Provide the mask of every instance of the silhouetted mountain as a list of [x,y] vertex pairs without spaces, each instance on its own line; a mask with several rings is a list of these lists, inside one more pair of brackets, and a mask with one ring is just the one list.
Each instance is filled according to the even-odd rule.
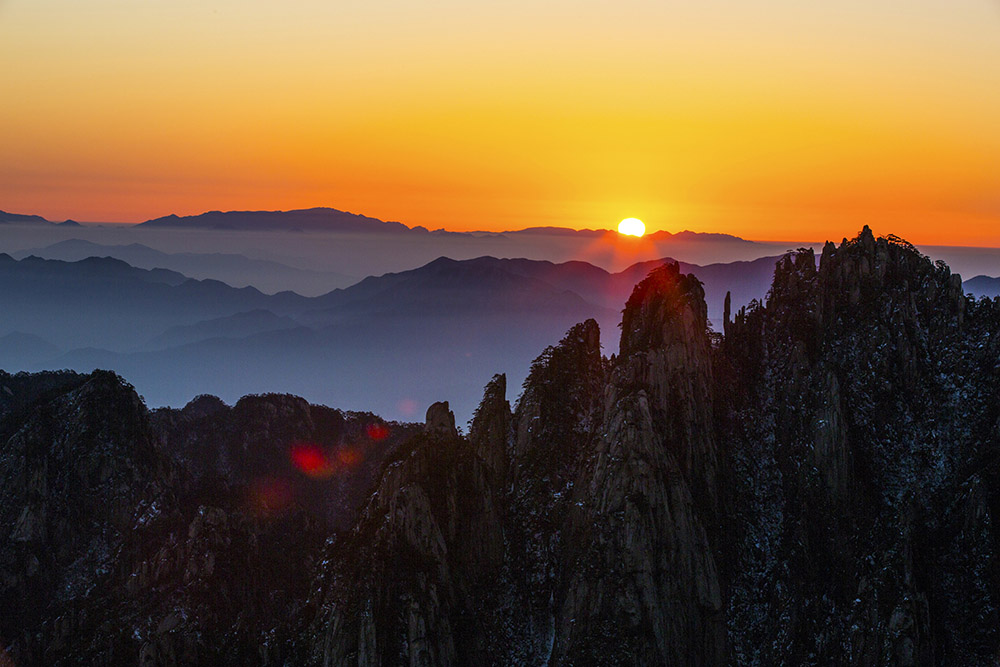
[[[616,326],[619,318],[617,312],[635,284],[654,267],[675,261],[669,258],[636,264],[615,275],[586,262],[576,261],[561,263],[523,259],[480,258],[460,261],[442,258],[416,270],[368,278],[351,287],[326,296],[337,311],[345,306],[364,309],[371,300],[393,294],[392,308],[411,309],[425,307],[433,309],[425,300],[430,299],[440,307],[447,303],[460,309],[472,310],[502,305],[481,297],[479,292],[502,291],[517,302],[503,307],[528,309],[545,306],[545,300],[555,298],[552,294],[569,292],[596,306],[617,311],[609,318],[596,310],[591,315],[603,325]],[[695,274],[703,281],[712,320],[721,323],[726,292],[731,292],[734,307],[738,308],[766,295],[778,257],[767,257],[755,261],[703,266],[680,263],[681,269]],[[322,322],[325,317],[320,313],[309,313],[303,321]]]
[[236,287],[253,286],[267,293],[293,291],[306,296],[317,296],[354,283],[357,279],[338,273],[297,269],[278,262],[250,258],[243,255],[222,253],[165,253],[138,243],[123,245],[103,245],[80,239],[69,239],[41,248],[35,248],[12,253],[16,259],[33,255],[45,258],[72,262],[91,257],[114,257],[140,269],[166,268],[196,279],[214,279]]
[[[412,228],[397,222],[388,222],[331,208],[318,207],[310,209],[285,211],[214,211],[192,216],[178,216],[174,214],[146,221],[141,226],[163,228],[170,227],[242,231],[318,231],[364,233],[368,232],[387,233],[429,233],[427,229],[419,226]],[[498,232],[469,232],[474,235],[505,236],[527,235],[564,236],[591,238],[610,236],[617,239],[617,231],[605,229],[591,229],[577,230],[563,227],[545,226]],[[753,243],[732,235],[684,231],[677,233],[659,231],[648,235],[647,240],[658,241],[719,241]],[[462,232],[447,232],[442,229],[432,233],[462,235]]]
[[1000,297],[1000,278],[981,275],[963,282],[963,288],[966,292],[978,297],[982,297],[993,298]]
[[2,327],[37,335],[64,349],[93,346],[115,349],[131,349],[171,327],[226,316],[263,307],[279,315],[301,310],[310,300],[290,292],[267,296],[253,288],[237,289],[216,281],[197,281],[165,269],[141,270],[112,258],[93,258],[71,263],[29,257],[19,261],[0,254],[0,310],[3,314]]
[[48,260],[30,255],[20,260],[15,260],[9,255],[0,253],[0,265],[11,277],[23,272],[33,279],[54,281],[63,280],[71,282],[76,279],[110,281],[121,279],[133,279],[148,283],[160,283],[172,286],[178,285],[188,280],[186,276],[176,272],[163,269],[144,270],[133,267],[123,261],[108,257],[103,258],[89,257],[72,263]]
[[386,233],[427,232],[423,227],[412,229],[398,222],[386,222],[373,218],[329,208],[314,208],[301,210],[281,211],[213,211],[193,216],[180,217],[174,214],[140,223],[147,227],[170,227],[223,230],[262,231],[267,230],[290,231],[321,231],[367,233],[375,232]]
[[[592,303],[616,309],[626,300],[635,284],[657,266],[676,262],[671,257],[635,264],[618,273],[611,273],[585,262],[576,261],[557,264],[537,260],[480,258],[477,262],[493,262],[508,272],[537,279],[555,287],[574,291]],[[730,293],[732,302],[736,308],[749,304],[753,299],[762,300],[771,284],[775,264],[781,257],[765,257],[751,262],[736,262],[703,266],[679,262],[680,269],[686,273],[693,273],[702,281],[709,310],[709,318],[720,327],[726,293]]]
[[38,215],[18,214],[0,211],[0,224],[34,224],[39,223],[52,226],[52,222]]
[[[585,307],[589,304],[578,292],[557,286],[526,274],[509,271],[501,261],[488,258],[460,261],[443,257],[411,271],[366,278],[353,286],[327,295],[323,300],[332,304],[335,319],[345,312],[371,314],[455,314],[479,311],[508,313],[555,307]],[[323,313],[309,313],[315,321],[323,321]]]
[[737,241],[749,244],[755,243],[734,235],[719,233],[696,232],[688,230],[684,230],[680,232],[672,233],[665,231],[654,232],[648,235],[650,239],[657,240],[662,237],[677,241],[704,241],[708,242],[727,241]]
[[[522,377],[537,349],[576,320],[596,315],[605,319],[614,318],[614,311],[590,304],[573,292],[561,291],[540,282],[477,265],[443,259],[406,276],[390,275],[308,302],[315,305],[334,304],[296,317],[308,326],[207,339],[166,349],[119,353],[96,349],[75,350],[50,362],[56,367],[84,370],[110,366],[131,380],[153,405],[179,405],[195,394],[207,391],[231,400],[243,393],[274,390],[296,393],[353,409],[371,408],[383,414],[405,416],[413,406],[436,394],[456,395],[454,404],[462,415],[470,415],[476,404],[477,387],[499,367]],[[221,323],[200,325],[213,328]]]

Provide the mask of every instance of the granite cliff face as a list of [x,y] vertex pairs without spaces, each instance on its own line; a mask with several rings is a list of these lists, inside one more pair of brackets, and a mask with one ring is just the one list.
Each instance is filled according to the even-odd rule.
[[778,264],[768,300],[726,315],[723,335],[708,330],[702,286],[675,266],[660,266],[636,286],[623,311],[620,355],[604,358],[595,321],[580,323],[538,357],[512,410],[502,374],[490,381],[466,436],[459,431],[446,402],[430,405],[424,426],[388,424],[371,415],[344,413],[287,396],[247,397],[232,407],[202,396],[183,409],[148,412],[133,391],[110,373],[0,376],[0,641],[17,664],[211,664],[438,665],[997,664],[1000,592],[995,516],[1000,507],[1000,302],[963,296],[960,279],[895,237],[876,239],[867,228],[854,240],[789,254]]
[[623,317],[621,350],[604,391],[603,417],[595,446],[580,469],[568,527],[570,535],[553,661],[559,664],[718,664],[726,661],[727,647],[719,573],[706,528],[714,518],[718,504],[714,494],[717,472],[716,449],[712,430],[711,365],[703,292],[693,276],[681,276],[675,264],[658,268],[636,286]]
[[[491,488],[493,472],[468,439],[459,437],[447,403],[437,403],[428,408],[425,432],[410,440],[386,467],[380,482],[352,531],[328,543],[318,584],[318,617],[305,643],[310,646],[310,661],[325,665],[454,664],[471,656],[496,656],[491,640],[494,620],[487,616],[484,601],[496,593],[494,577],[504,561],[500,509]],[[490,448],[489,435],[476,425],[476,440]],[[493,446],[502,447],[503,441],[494,437]]]
[[[312,587],[314,565],[326,538],[341,523],[352,523],[382,460],[415,430],[365,415],[335,411],[282,395],[247,397],[231,408],[211,397],[200,397],[182,410],[148,412],[133,389],[110,372],[85,375],[67,373],[0,375],[0,655],[19,665],[96,664],[281,664],[291,656],[292,638],[309,619],[301,616]],[[323,466],[349,459],[351,475],[335,476],[333,470],[308,468],[309,476],[289,456],[305,443],[319,453]]]
[[[2,424],[5,442],[0,454],[0,524],[5,528],[0,547],[0,631],[7,643],[25,633],[14,657],[29,662],[52,662],[73,644],[76,629],[84,625],[97,629],[115,621],[87,615],[86,601],[105,578],[123,575],[120,554],[132,548],[143,538],[142,519],[170,503],[169,488],[177,472],[157,449],[140,398],[110,373],[96,372],[89,377],[47,376],[21,394],[10,386],[25,385],[24,378],[0,378],[11,399]],[[89,641],[73,647],[81,657],[91,655],[94,647]],[[41,626],[45,630],[34,636],[23,631]],[[36,395],[35,409],[28,406]]]
[[875,239],[867,228],[854,241],[825,246],[817,268],[812,252],[802,251],[780,262],[767,305],[739,313],[720,351],[729,383],[730,411],[724,420],[734,469],[737,542],[729,625],[740,662],[808,660],[820,663],[847,660],[860,664],[995,664],[997,645],[997,575],[991,497],[997,487],[995,456],[1000,439],[997,417],[998,303],[963,297],[960,279],[942,265],[934,265],[899,238]]

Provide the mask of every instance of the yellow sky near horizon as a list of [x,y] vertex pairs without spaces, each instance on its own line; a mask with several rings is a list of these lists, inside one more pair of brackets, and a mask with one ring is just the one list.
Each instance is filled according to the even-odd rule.
[[760,240],[819,240],[853,235],[863,224],[922,243],[1000,246],[1000,4],[994,1],[850,0],[832,5],[789,0],[677,2],[630,0],[468,2],[207,0],[91,0],[0,0],[0,209],[56,218],[131,223],[171,213],[194,214],[213,209],[286,209],[328,206],[431,228],[500,230],[539,225],[611,228],[623,217],[640,217],[650,230],[725,232]]

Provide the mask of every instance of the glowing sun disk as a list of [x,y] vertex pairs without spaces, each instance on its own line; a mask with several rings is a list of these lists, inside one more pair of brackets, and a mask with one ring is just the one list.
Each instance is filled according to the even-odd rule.
[[645,226],[643,222],[636,218],[626,218],[621,221],[618,226],[618,231],[620,234],[639,237],[643,236],[645,232]]

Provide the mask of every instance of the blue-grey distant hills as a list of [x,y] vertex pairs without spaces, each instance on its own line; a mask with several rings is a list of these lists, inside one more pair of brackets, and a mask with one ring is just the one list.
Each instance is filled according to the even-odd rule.
[[[123,374],[154,405],[182,405],[198,393],[211,392],[228,400],[259,391],[289,391],[350,409],[373,409],[405,419],[407,406],[423,405],[433,398],[449,397],[460,415],[471,415],[475,390],[501,368],[519,383],[539,348],[555,342],[571,325],[591,317],[601,323],[610,352],[615,350],[622,303],[634,284],[661,262],[647,262],[614,274],[584,262],[565,263],[486,257],[462,261],[440,258],[414,270],[368,278],[355,285],[311,298],[288,292],[269,295],[252,288],[235,288],[215,280],[194,280],[174,271],[139,269],[117,259],[97,258],[68,262],[29,257],[18,261],[0,254],[0,342],[5,370],[110,368]],[[703,278],[711,316],[719,318],[726,291],[732,291],[734,307],[767,293],[775,258],[731,265],[681,266]]]
[[[676,260],[669,258],[636,264],[620,272],[612,273],[586,262],[574,261],[559,263],[537,260],[482,257],[463,261],[440,258],[418,269],[368,278],[345,290],[339,290],[323,298],[333,306],[328,312],[307,312],[300,318],[313,323],[336,317],[343,309],[372,308],[371,303],[384,300],[387,295],[393,295],[392,307],[401,311],[454,309],[460,312],[497,305],[493,300],[483,300],[481,292],[488,286],[504,285],[504,298],[510,299],[509,308],[542,307],[551,292],[571,294],[614,313],[611,325],[617,326],[619,312],[635,284],[656,267]],[[703,283],[711,319],[721,323],[726,292],[731,292],[734,309],[766,295],[778,257],[766,257],[753,261],[701,266],[678,261],[681,272],[696,274]],[[606,327],[606,323],[596,314],[591,316]]]
[[18,214],[0,210],[0,224],[36,224],[51,225],[56,224],[39,215],[23,214]]
[[973,295],[978,298],[985,297],[993,298],[1000,297],[1000,277],[992,277],[980,275],[963,282],[963,288],[965,292]]
[[311,302],[308,298],[289,292],[267,295],[254,288],[235,288],[218,281],[190,279],[179,273],[163,269],[143,270],[113,258],[90,258],[76,262],[66,262],[30,257],[18,261],[5,254],[0,254],[0,335],[15,331],[36,335],[63,349],[90,346],[118,350],[132,349],[171,327],[234,314],[258,308],[265,308],[279,315],[302,310]]
[[316,296],[357,282],[357,278],[333,271],[318,271],[295,268],[279,262],[253,258],[233,253],[168,253],[137,243],[114,245],[99,244],[83,239],[68,239],[44,247],[27,249],[10,254],[19,259],[33,255],[44,258],[73,262],[92,257],[111,257],[122,260],[135,267],[144,269],[163,268],[179,272],[191,278],[219,280],[235,287],[253,286],[267,293],[294,291],[307,296]]

